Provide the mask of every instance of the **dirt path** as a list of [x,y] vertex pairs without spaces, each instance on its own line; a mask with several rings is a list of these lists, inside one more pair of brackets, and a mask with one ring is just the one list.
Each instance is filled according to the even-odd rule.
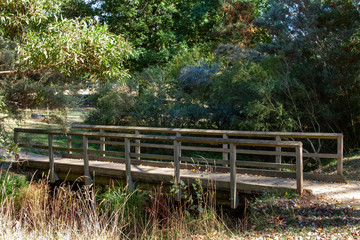
[[360,183],[357,181],[349,181],[346,184],[342,183],[336,183],[316,182],[312,187],[313,195],[319,200],[344,205],[348,205],[352,207],[359,208],[360,210]]

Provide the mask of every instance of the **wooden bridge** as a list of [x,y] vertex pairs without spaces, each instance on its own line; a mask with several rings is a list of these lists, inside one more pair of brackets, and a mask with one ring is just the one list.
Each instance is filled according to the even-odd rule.
[[[108,126],[73,125],[71,131],[32,129],[14,129],[14,140],[21,147],[27,147],[48,150],[49,158],[35,159],[28,159],[27,163],[29,167],[47,169],[50,173],[50,180],[54,183],[58,178],[57,173],[70,171],[81,173],[85,179],[85,184],[91,185],[93,176],[100,176],[125,179],[129,189],[134,189],[134,181],[141,181],[159,183],[168,183],[173,182],[179,189],[175,195],[176,200],[181,200],[180,182],[194,183],[196,179],[200,179],[204,187],[214,187],[220,190],[230,191],[231,208],[236,208],[238,203],[237,198],[239,192],[258,193],[265,191],[273,191],[284,192],[294,188],[300,195],[306,189],[311,191],[311,185],[314,180],[343,182],[347,181],[343,175],[343,135],[334,133],[305,133],[237,131],[193,129]],[[331,175],[308,173],[303,173],[303,160],[307,158],[324,158],[337,159],[337,174]],[[329,141],[328,146],[334,146],[334,153],[311,152],[314,140],[320,142]],[[48,135],[48,145],[42,145],[32,144],[28,139],[36,139],[36,134]],[[54,159],[54,151],[63,151],[62,158]],[[54,145],[54,137],[59,144]]]

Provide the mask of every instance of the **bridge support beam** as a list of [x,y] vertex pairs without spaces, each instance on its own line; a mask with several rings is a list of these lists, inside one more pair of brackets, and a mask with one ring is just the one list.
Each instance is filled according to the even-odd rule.
[[58,176],[56,175],[55,168],[54,157],[53,140],[53,136],[54,135],[50,134],[48,136],[48,144],[49,150],[48,148],[49,154],[49,162],[50,178],[50,182],[53,183],[58,180],[59,180]]
[[299,142],[299,146],[297,147],[296,148],[296,181],[297,193],[300,195],[302,195],[303,191],[303,147],[301,142]]
[[337,163],[337,174],[339,175],[343,175],[343,136],[341,136],[337,138],[337,152],[338,156]]
[[134,186],[131,173],[131,159],[130,155],[131,147],[130,140],[127,138],[124,139],[125,143],[125,160],[126,176],[126,180],[128,187],[128,191],[130,192],[134,190]]
[[84,165],[84,169],[85,185],[87,185],[88,186],[92,184],[92,181],[90,173],[89,164],[88,144],[88,138],[87,136],[83,136],[83,155]]
[[230,144],[230,193],[231,207],[232,209],[236,209],[238,206],[237,192],[236,185],[237,185],[236,178],[236,145],[234,144]]
[[175,140],[174,143],[174,171],[175,181],[174,183],[176,187],[175,192],[175,199],[176,201],[180,201],[181,199],[181,185],[180,180],[181,182],[180,175],[180,144],[179,142]]

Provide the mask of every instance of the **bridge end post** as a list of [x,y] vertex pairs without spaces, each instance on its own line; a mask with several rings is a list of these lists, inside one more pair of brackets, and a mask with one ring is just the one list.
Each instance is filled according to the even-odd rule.
[[[14,129],[14,144],[17,145],[19,144],[19,134],[17,130],[18,129]],[[20,158],[19,153],[15,153],[15,161],[19,161]]]
[[177,201],[181,201],[181,192],[180,181],[181,183],[180,174],[180,144],[179,142],[175,140],[174,143],[174,173],[175,179],[174,183],[176,187],[175,192],[175,200]]
[[303,191],[303,147],[301,142],[299,142],[299,146],[296,147],[296,183],[297,193],[300,195],[302,195]]
[[[223,160],[224,160],[228,161],[229,159],[228,155],[230,154],[227,152],[223,152],[222,155]],[[223,149],[226,150],[229,148],[228,144],[223,144]],[[228,135],[227,134],[223,134],[223,139],[228,139]],[[230,165],[226,164],[223,166],[227,167]]]
[[[141,151],[141,147],[140,146],[136,146],[135,149],[135,153],[140,155]],[[142,142],[138,139],[134,141],[136,142],[135,143],[139,144]],[[135,134],[138,135],[140,134],[139,130],[135,130]],[[141,160],[141,157],[139,156],[138,155],[137,160]]]
[[71,135],[67,135],[67,142],[68,154],[72,154],[72,151],[70,150],[72,147]]
[[83,155],[84,165],[84,169],[85,185],[89,186],[90,184],[91,186],[92,181],[90,173],[89,164],[88,144],[88,138],[87,136],[83,136]]
[[[281,164],[282,160],[282,156],[280,155],[282,150],[282,148],[280,147],[276,147],[276,153],[277,153],[275,161],[277,164]],[[276,141],[279,142],[281,141],[281,137],[280,136],[276,136]],[[281,171],[281,168],[277,168],[276,170]]]
[[134,186],[131,173],[131,160],[130,153],[131,147],[130,140],[127,138],[124,139],[125,145],[125,158],[126,176],[126,180],[128,187],[128,191],[130,192],[134,190]]
[[[106,141],[105,137],[100,137],[100,141],[103,143],[100,143],[100,150],[104,152],[105,152],[105,147],[106,149],[105,144],[105,139]],[[104,129],[100,129],[100,133],[104,133]],[[103,153],[102,156],[105,157],[105,153]]]
[[231,207],[232,209],[236,209],[238,206],[237,193],[236,184],[237,186],[236,177],[236,145],[234,144],[230,144],[230,191]]
[[337,163],[337,174],[339,175],[343,175],[343,135],[342,135],[337,138],[337,156],[338,154]]
[[59,180],[58,176],[56,175],[55,168],[54,157],[53,140],[53,136],[54,135],[50,134],[48,136],[48,148],[49,160],[50,178],[50,182],[53,183],[58,180]]

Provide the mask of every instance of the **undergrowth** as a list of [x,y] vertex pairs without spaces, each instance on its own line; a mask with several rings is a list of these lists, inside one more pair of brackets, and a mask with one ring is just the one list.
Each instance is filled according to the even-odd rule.
[[[48,183],[48,178],[41,178],[37,181],[31,180],[23,175],[7,171],[2,171],[0,177],[0,239],[259,239],[274,238],[285,239],[302,237],[306,239],[312,239],[318,237],[326,239],[356,239],[360,237],[360,210],[353,208],[320,201],[314,201],[290,192],[283,194],[265,194],[246,202],[246,210],[242,217],[236,216],[232,210],[216,206],[213,192],[204,190],[200,180],[188,186],[182,182],[178,185],[174,185],[172,193],[167,192],[161,186],[148,191],[137,189],[131,192],[125,187],[105,186],[83,186],[79,183],[63,183],[54,187]],[[178,188],[182,191],[182,201],[176,202],[173,197]]]
[[[215,207],[208,205],[201,198],[201,212],[198,204],[195,210],[192,206],[195,202],[199,203],[195,192],[193,203],[189,199],[179,202],[174,202],[174,196],[166,192],[160,187],[147,191],[136,190],[129,193],[126,188],[109,187],[83,186],[76,189],[75,184],[64,183],[52,188],[48,183],[48,179],[44,178],[37,181],[27,181],[24,175],[7,172],[1,172],[0,227],[0,239],[130,239],[188,239],[197,234],[208,236],[215,233],[230,233],[223,220],[217,213]],[[200,186],[194,185],[193,187],[199,190]],[[206,195],[201,193],[202,197]]]

